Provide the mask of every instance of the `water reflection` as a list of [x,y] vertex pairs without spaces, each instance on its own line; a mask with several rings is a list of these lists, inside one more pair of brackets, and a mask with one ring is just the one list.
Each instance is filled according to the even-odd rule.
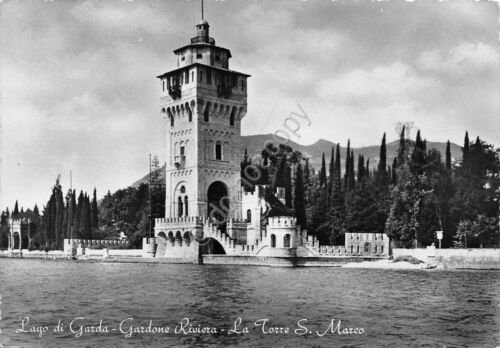
[[[125,347],[150,346],[260,346],[387,346],[400,347],[412,342],[430,346],[494,346],[499,344],[499,272],[487,271],[478,272],[361,270],[329,268],[286,268],[144,264],[85,263],[1,259],[0,288],[2,296],[2,333],[0,340],[3,345],[62,347],[108,346]],[[38,325],[55,326],[60,319],[67,326],[75,317],[84,317],[86,323],[97,325],[103,319],[103,325],[116,328],[122,319],[132,318],[131,325],[147,326],[151,320],[154,326],[174,328],[184,318],[188,318],[193,328],[209,326],[219,329],[217,334],[164,334],[160,335],[136,334],[127,339],[117,330],[104,334],[84,334],[79,338],[67,331],[58,334],[48,333],[41,338],[31,334],[15,334],[25,315]],[[333,319],[342,322],[342,327],[363,327],[367,332],[360,336],[329,334],[317,338],[315,331],[324,332]],[[261,328],[253,324],[258,319],[268,319],[268,327],[290,327],[290,334],[263,334]],[[248,327],[248,334],[228,336],[227,330],[234,328],[234,323],[240,316],[243,320],[239,328]],[[293,334],[300,319],[313,333],[302,336]]]

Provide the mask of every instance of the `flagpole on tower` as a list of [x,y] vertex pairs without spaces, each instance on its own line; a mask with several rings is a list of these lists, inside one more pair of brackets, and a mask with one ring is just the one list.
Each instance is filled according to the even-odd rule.
[[203,21],[204,17],[204,0],[201,0],[201,18]]

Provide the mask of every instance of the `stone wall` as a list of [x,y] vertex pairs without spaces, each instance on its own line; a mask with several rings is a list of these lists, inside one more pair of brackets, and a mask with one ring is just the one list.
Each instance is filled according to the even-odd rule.
[[358,256],[367,255],[389,255],[390,252],[389,247],[389,239],[387,235],[380,233],[345,233],[345,253],[351,255],[360,255]]
[[115,248],[129,244],[127,240],[96,240],[74,239],[64,239],[64,252],[71,255],[71,250],[78,248],[81,244],[82,248],[95,248],[99,245],[105,248]]
[[439,249],[431,247],[424,248],[412,249],[392,249],[394,259],[395,258],[401,256],[412,256],[424,262],[435,264],[440,268],[449,269],[500,269],[500,249]]

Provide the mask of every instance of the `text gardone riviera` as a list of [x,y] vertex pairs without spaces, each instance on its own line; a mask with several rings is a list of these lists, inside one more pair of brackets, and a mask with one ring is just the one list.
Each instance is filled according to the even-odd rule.
[[115,332],[119,332],[126,338],[148,334],[152,335],[163,334],[188,335],[220,334],[233,335],[242,335],[254,333],[266,335],[313,335],[321,337],[329,334],[338,335],[361,335],[366,333],[365,329],[361,327],[349,327],[342,324],[342,320],[333,318],[326,321],[324,326],[314,328],[310,325],[307,318],[302,318],[296,321],[295,326],[277,325],[272,323],[270,319],[263,318],[245,324],[240,316],[227,328],[223,328],[197,323],[188,318],[184,318],[171,326],[154,324],[153,320],[149,320],[146,325],[140,324],[132,317],[121,320],[118,325],[114,327],[107,324],[101,319],[98,324],[92,324],[83,317],[74,318],[67,326],[61,319],[55,326],[30,324],[30,317],[24,317],[21,322],[21,328],[17,329],[16,333],[36,334],[40,337],[50,332],[57,333],[71,332],[77,338],[84,336],[95,334],[103,335]]

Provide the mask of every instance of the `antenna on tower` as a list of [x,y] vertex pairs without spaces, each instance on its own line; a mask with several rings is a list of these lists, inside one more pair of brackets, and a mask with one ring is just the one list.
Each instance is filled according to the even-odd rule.
[[201,18],[203,21],[204,17],[204,0],[201,0]]

